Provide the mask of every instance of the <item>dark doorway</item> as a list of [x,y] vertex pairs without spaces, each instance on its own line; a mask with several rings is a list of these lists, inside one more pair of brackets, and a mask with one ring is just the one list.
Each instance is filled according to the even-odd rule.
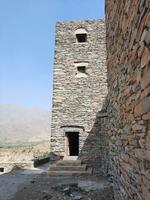
[[0,167],[0,172],[4,172],[4,168],[2,167]]
[[67,140],[68,152],[69,156],[78,156],[79,152],[79,133],[77,132],[67,132],[66,134]]

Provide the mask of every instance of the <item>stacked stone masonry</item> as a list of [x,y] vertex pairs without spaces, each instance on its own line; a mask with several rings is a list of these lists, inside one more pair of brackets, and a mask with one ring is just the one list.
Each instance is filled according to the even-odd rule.
[[[56,26],[56,46],[55,51],[54,74],[53,97],[52,117],[51,128],[51,153],[61,156],[66,156],[65,145],[66,137],[65,139],[65,134],[69,132],[79,132],[79,157],[86,163],[102,172],[106,171],[106,164],[104,161],[107,154],[105,140],[106,142],[105,126],[99,126],[99,124],[106,122],[107,115],[103,111],[101,112],[105,98],[107,94],[107,76],[106,59],[105,24],[103,20],[87,20],[85,21],[78,21],[58,22]],[[86,34],[87,36],[85,42],[78,42],[76,33]],[[87,69],[82,68],[78,71],[78,66],[83,66]]]
[[108,95],[107,100],[108,108],[108,123],[109,145],[109,159],[110,167],[109,172],[113,177],[115,195],[115,199],[120,200],[150,200],[150,1],[148,0],[106,0],[106,33],[108,84]]
[[[104,21],[100,20],[57,23],[56,32],[56,43],[54,73],[54,88],[52,118],[51,152],[56,155],[65,156],[65,133],[74,131],[80,133],[80,149],[79,156],[99,173],[112,175],[114,190],[116,200],[150,200],[150,0],[122,0],[118,1],[114,0],[106,0],[106,50],[105,49],[105,28]],[[84,43],[77,43],[75,32],[79,29],[84,29],[87,34],[87,41]],[[81,62],[86,66],[86,76],[81,76],[77,69]],[[107,71],[106,68],[106,51],[107,49]],[[108,84],[108,96],[107,93],[107,86],[106,81]]]

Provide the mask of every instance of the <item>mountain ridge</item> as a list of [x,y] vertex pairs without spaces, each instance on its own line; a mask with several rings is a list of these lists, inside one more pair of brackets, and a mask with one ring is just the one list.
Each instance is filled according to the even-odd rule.
[[41,110],[36,108],[27,108],[23,106],[11,104],[0,104],[0,143],[14,143],[18,142],[23,143],[31,142],[48,141],[50,136],[50,123],[51,121],[50,116],[50,112]]

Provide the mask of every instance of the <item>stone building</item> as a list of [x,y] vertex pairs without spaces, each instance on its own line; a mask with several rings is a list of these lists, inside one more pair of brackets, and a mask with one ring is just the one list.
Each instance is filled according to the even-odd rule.
[[52,124],[51,151],[60,156],[77,155],[90,165],[96,168],[99,173],[111,175],[113,182],[115,200],[150,200],[150,0],[122,0],[118,1],[114,0],[106,0],[106,51],[105,48],[105,26],[103,20],[57,23],[55,63],[54,72],[54,92],[53,101]]
[[[58,22],[56,28],[56,44],[55,53],[54,74],[53,97],[52,117],[51,128],[51,152],[56,155],[63,156],[77,156],[89,164],[94,166],[100,164],[99,168],[103,166],[99,163],[104,163],[103,161],[106,154],[103,150],[105,145],[104,132],[104,127],[97,126],[100,121],[104,121],[105,113],[100,113],[107,93],[106,62],[105,24],[103,20],[88,20],[84,21],[80,21]],[[99,159],[100,162],[95,162]]]

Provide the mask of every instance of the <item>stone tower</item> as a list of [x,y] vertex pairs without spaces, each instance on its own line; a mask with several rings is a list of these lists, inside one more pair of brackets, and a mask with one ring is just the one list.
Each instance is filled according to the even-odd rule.
[[106,63],[105,34],[105,24],[103,20],[87,20],[85,21],[80,21],[58,22],[56,26],[56,44],[55,51],[54,74],[53,97],[52,117],[51,128],[51,153],[61,156],[78,156],[87,161],[92,160],[96,157],[100,156],[99,149],[99,145],[104,145],[103,139],[99,133],[101,131],[97,124],[99,120],[98,113],[102,109],[103,103],[107,93]]

